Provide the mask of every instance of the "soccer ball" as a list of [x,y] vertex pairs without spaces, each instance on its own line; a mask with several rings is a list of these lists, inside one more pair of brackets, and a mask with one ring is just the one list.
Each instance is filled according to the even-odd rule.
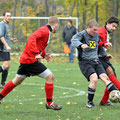
[[110,101],[114,103],[116,103],[120,102],[120,92],[118,90],[114,90],[110,92],[109,97]]

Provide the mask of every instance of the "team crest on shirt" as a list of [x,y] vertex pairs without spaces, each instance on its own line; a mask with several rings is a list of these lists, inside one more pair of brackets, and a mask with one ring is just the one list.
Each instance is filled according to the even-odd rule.
[[89,41],[90,45],[90,48],[96,48],[96,42],[94,41]]

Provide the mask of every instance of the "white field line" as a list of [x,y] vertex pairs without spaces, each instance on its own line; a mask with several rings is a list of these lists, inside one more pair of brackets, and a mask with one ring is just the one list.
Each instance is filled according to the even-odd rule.
[[[54,97],[54,99],[65,98],[73,97],[80,96],[85,94],[85,91],[80,90],[73,88],[66,87],[58,86],[53,86],[56,88],[62,89],[71,90],[77,92],[76,94],[70,95],[66,95],[62,96]],[[44,100],[47,98],[43,97],[45,98],[34,98],[20,99],[16,99],[8,100],[4,100],[2,101],[7,101],[11,102],[16,101],[27,101],[40,100]],[[35,86],[45,86],[42,84],[28,83],[22,83],[22,85]]]

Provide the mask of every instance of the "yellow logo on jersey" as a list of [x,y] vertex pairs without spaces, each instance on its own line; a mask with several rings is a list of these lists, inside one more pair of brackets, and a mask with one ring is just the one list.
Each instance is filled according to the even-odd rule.
[[94,41],[89,41],[90,45],[90,48],[96,48],[96,42]]

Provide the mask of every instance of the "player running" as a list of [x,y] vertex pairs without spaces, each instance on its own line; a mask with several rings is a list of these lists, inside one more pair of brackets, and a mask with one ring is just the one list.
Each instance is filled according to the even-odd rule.
[[53,16],[51,16],[48,20],[48,24],[45,26],[43,26],[41,27],[32,34],[29,37],[24,50],[23,50],[22,54],[20,58],[20,65],[15,78],[7,83],[4,87],[2,91],[0,93],[0,100],[1,100],[9,93],[18,85],[22,83],[25,79],[27,77],[31,76],[35,76],[35,75],[43,78],[46,79],[45,87],[46,97],[46,109],[50,109],[57,110],[63,109],[61,108],[63,107],[53,102],[52,97],[53,99],[53,90],[54,86],[53,84],[54,76],[52,72],[44,65],[39,61],[44,58],[49,62],[51,58],[50,54],[46,53],[45,50],[45,49],[48,44],[50,40],[50,37],[51,33],[56,33],[56,32],[59,27],[59,21],[57,17]]
[[[78,52],[78,57],[80,70],[90,83],[88,87],[88,101],[86,105],[86,107],[91,108],[95,107],[94,102],[93,104],[93,99],[95,94],[97,82],[98,82],[98,78],[99,78],[103,81],[106,86],[106,89],[109,91],[116,90],[115,86],[113,85],[107,76],[105,71],[100,61],[99,60],[98,55],[99,37],[98,32],[97,34],[98,27],[98,23],[94,20],[92,20],[88,22],[88,26],[87,29],[80,32],[73,36],[72,41],[72,42],[76,48],[77,46]],[[103,54],[107,52],[104,52],[104,48],[102,47],[100,47],[100,50]]]
[[[104,46],[106,51],[107,51],[107,47],[109,46],[112,47],[112,45],[109,41],[109,37],[110,33],[114,32],[118,26],[119,24],[119,19],[115,16],[111,16],[106,22],[104,27],[100,27],[98,30],[98,33],[102,42],[100,42],[100,46],[102,45]],[[107,54],[109,55],[105,56],[100,55],[99,58],[99,59],[103,66],[111,82],[120,90],[120,81],[117,79],[114,67],[112,65],[109,60],[111,57],[112,59],[112,55]],[[112,104],[108,102],[109,97],[109,93],[110,93],[106,88],[102,99],[100,103],[100,105],[105,106],[111,106]]]

